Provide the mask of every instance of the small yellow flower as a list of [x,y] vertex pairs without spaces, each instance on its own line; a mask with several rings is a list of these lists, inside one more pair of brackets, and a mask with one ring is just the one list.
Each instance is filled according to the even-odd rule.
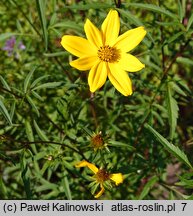
[[95,181],[100,184],[100,186],[101,190],[93,197],[98,198],[104,193],[105,190],[104,185],[105,180],[106,181],[111,180],[117,185],[118,185],[123,182],[123,175],[120,173],[110,174],[104,169],[98,169],[95,165],[84,160],[75,165],[77,168],[84,167],[88,167],[94,174]]
[[120,25],[120,21],[117,10],[110,10],[107,16],[102,25],[100,30],[87,18],[84,28],[86,35],[87,39],[75,36],[66,35],[62,37],[61,44],[66,50],[79,58],[75,60],[70,62],[71,66],[79,70],[90,70],[88,77],[88,82],[91,92],[95,92],[95,91],[103,86],[108,76],[109,79],[116,89],[124,95],[127,96],[132,94],[132,86],[131,81],[126,71],[131,72],[135,72],[140,70],[145,67],[137,58],[126,52],[128,52],[135,48],[143,39],[146,34],[144,27],[140,27],[130,30],[119,36]]

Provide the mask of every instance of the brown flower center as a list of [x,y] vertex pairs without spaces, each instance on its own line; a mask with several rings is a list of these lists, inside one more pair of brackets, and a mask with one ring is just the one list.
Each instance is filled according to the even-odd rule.
[[120,58],[120,51],[117,49],[113,47],[108,46],[110,45],[104,45],[106,46],[101,46],[97,53],[100,60],[103,61],[111,63],[117,62]]
[[99,149],[97,148],[101,148],[104,144],[104,141],[102,137],[101,133],[95,135],[91,138],[91,142],[93,147]]
[[97,182],[101,183],[109,179],[109,173],[105,171],[107,170],[102,169],[99,169],[97,173],[96,174],[96,178]]

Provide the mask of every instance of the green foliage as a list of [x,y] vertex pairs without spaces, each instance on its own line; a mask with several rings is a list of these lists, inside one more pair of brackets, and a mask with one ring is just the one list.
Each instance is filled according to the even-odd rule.
[[[83,168],[75,168],[76,163],[85,160],[105,169],[110,173],[123,173],[124,181],[118,187],[105,181],[105,192],[101,199],[192,199],[193,184],[192,180],[193,126],[192,68],[193,64],[192,58],[193,8],[187,7],[188,1],[136,1],[122,0],[120,5],[113,0],[103,1],[90,0],[76,1],[37,0],[35,5],[30,1],[2,0],[0,4],[0,18],[1,22],[0,35],[0,146],[0,199],[94,199],[93,195],[99,191],[99,184],[93,181],[93,173]],[[62,35],[73,35],[85,37],[84,26],[87,17],[99,28],[111,7],[120,13],[121,23],[121,33],[142,25],[147,31],[146,37],[136,49],[132,51],[146,66],[142,71],[135,73],[128,73],[131,78],[134,92],[131,96],[125,97],[115,90],[108,79],[102,88],[93,94],[89,92],[87,77],[88,73],[76,70],[69,65],[69,61],[77,59],[61,47],[60,43]],[[102,148],[93,147],[93,138],[96,134],[100,135],[103,144]],[[5,49],[6,43],[11,38],[15,38],[15,43],[10,53]],[[21,44],[26,46],[21,50]]]

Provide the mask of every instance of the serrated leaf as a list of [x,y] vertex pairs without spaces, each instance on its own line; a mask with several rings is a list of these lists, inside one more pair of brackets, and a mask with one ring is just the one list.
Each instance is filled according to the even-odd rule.
[[177,84],[173,82],[172,85],[173,90],[182,95],[183,96],[187,96],[187,95]]
[[177,123],[178,113],[179,108],[178,107],[176,100],[172,97],[171,88],[171,87],[170,83],[167,83],[167,95],[166,93],[167,101],[167,106],[169,121],[170,128],[170,132],[169,136],[171,140],[173,139]]
[[64,82],[47,82],[49,83],[45,83],[34,88],[32,89],[34,90],[46,88],[53,88],[58,87]]
[[148,181],[145,185],[143,189],[138,198],[140,200],[144,199],[148,194],[150,190],[158,180],[158,177],[157,176],[153,176],[152,178],[148,180]]
[[49,141],[46,135],[45,134],[40,128],[35,120],[34,121],[34,126],[38,135],[39,135],[40,139],[44,141]]
[[180,160],[182,162],[192,169],[193,169],[192,165],[191,164],[188,159],[188,158],[184,152],[179,149],[179,148],[175,146],[166,139],[154,129],[149,125],[147,124],[145,124],[145,126],[155,137],[166,149],[169,152],[174,156]]
[[12,126],[12,121],[10,116],[5,106],[4,107],[4,103],[0,100],[0,110],[3,115],[9,124]]

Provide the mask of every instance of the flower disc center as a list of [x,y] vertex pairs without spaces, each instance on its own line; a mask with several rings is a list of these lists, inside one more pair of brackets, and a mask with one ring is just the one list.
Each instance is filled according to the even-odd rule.
[[115,49],[117,48],[111,47],[108,45],[104,45],[106,46],[101,46],[97,53],[100,60],[111,63],[117,62],[120,58],[120,54],[119,50]]
[[109,173],[105,172],[107,171],[103,169],[98,169],[100,170],[96,173],[96,177],[97,181],[102,183],[103,182],[109,179]]

